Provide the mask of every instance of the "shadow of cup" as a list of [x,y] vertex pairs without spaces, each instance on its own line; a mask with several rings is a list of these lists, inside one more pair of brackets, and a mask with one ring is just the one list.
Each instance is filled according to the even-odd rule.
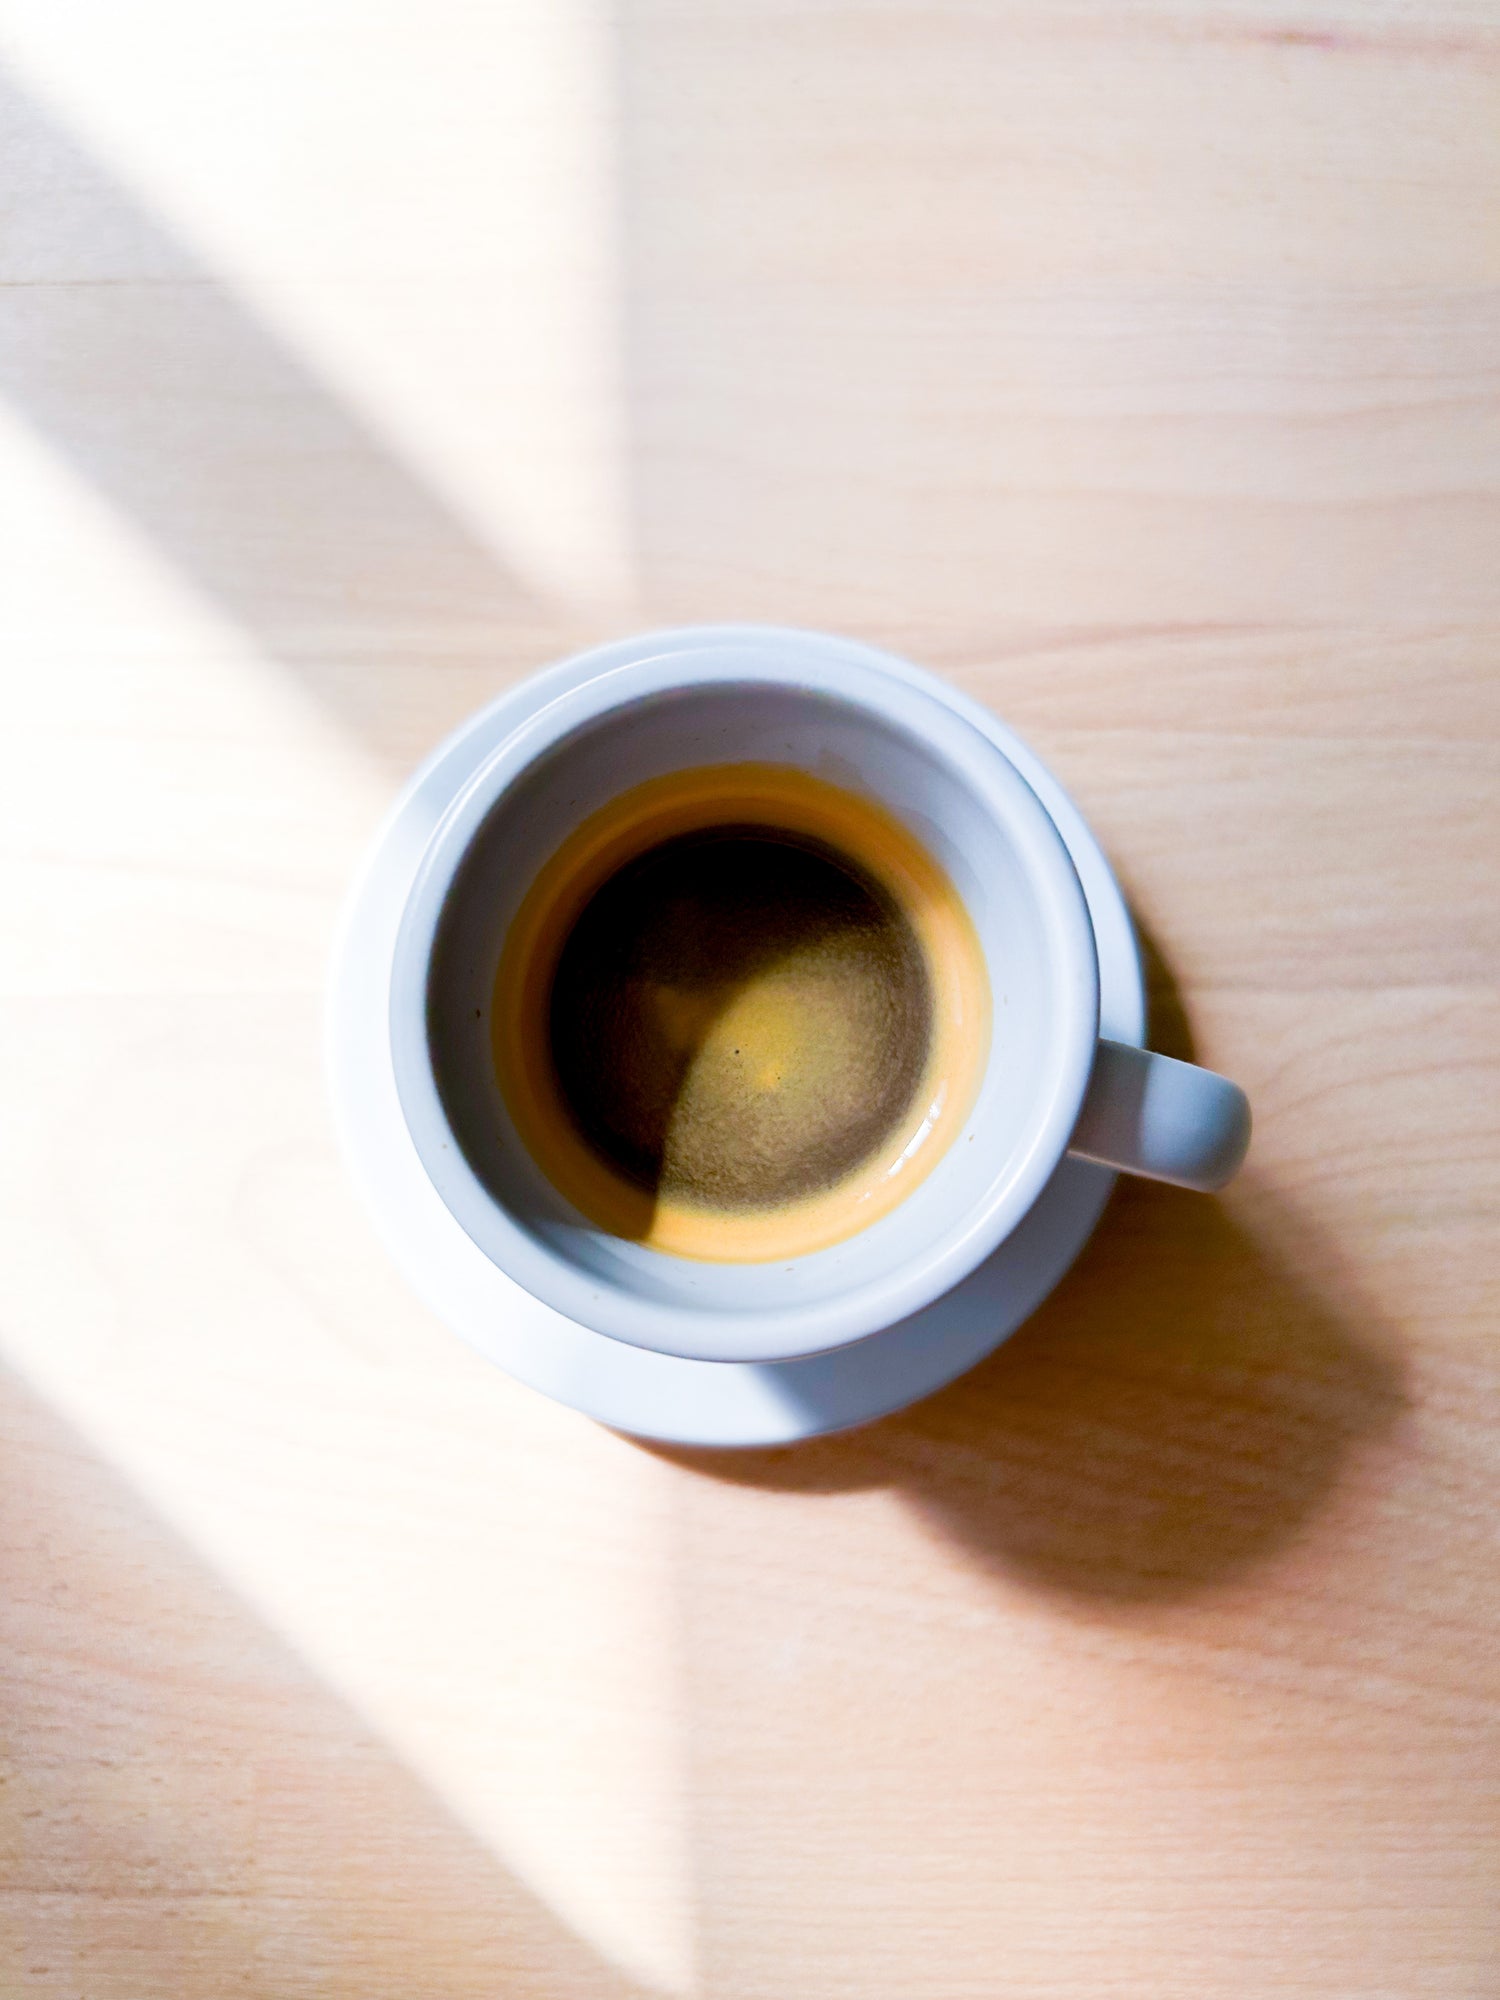
[[903,1484],[917,1510],[989,1564],[1078,1596],[1120,1599],[1171,1598],[1234,1576],[1291,1541],[1333,1489],[1349,1446],[1392,1420],[1402,1402],[1394,1367],[1378,1347],[1339,1320],[1218,1203],[1140,1182],[1122,1184],[1093,1254],[1015,1342],[967,1381],[916,1414],[901,1448],[913,1467]]

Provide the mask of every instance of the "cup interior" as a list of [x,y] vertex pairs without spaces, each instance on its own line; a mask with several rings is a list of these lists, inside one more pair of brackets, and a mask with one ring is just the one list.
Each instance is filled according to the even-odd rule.
[[[1097,1031],[1097,975],[1083,894],[1053,823],[1005,757],[936,697],[875,673],[820,686],[746,658],[674,659],[607,676],[548,709],[490,760],[435,833],[401,927],[390,1003],[397,1088],[417,1149],[438,1191],[479,1246],[537,1297],[601,1332],[659,1351],[719,1360],[779,1359],[844,1344],[919,1309],[966,1274],[1029,1209],[1065,1146],[1085,1090]],[[488,1021],[502,945],[530,884],[579,824],[633,786],[689,768],[748,762],[791,765],[870,800],[903,823],[944,871],[963,902],[982,947],[994,1006],[988,1053],[970,1113],[934,1166],[892,1210],[845,1240],[785,1262],[725,1263],[669,1255],[595,1226],[556,1191],[520,1138],[496,1078]]]

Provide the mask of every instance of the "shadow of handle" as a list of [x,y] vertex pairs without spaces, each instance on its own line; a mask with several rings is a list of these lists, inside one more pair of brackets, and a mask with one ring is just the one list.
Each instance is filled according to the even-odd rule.
[[1128,1045],[1101,1039],[1084,1105],[1068,1149],[1075,1155],[1143,1177],[1205,1192],[1217,1191],[1235,1175],[1247,1154],[1251,1129],[1251,1111],[1244,1091],[1227,1079],[1202,1067]]

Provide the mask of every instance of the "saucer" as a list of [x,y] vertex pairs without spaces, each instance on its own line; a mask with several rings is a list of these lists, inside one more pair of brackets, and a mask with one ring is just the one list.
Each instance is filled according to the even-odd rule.
[[[535,676],[473,717],[426,761],[388,814],[345,910],[335,954],[326,1021],[328,1060],[335,1117],[344,1155],[391,1256],[413,1291],[463,1339],[518,1380],[614,1429],[664,1442],[711,1447],[768,1447],[853,1427],[893,1412],[944,1386],[999,1346],[1051,1292],[1079,1254],[1099,1218],[1116,1176],[1108,1169],[1067,1156],[1017,1230],[965,1280],[934,1304],[850,1346],[790,1361],[748,1364],[683,1359],[633,1347],[580,1326],[533,1298],[488,1259],[441,1202],[419,1161],[399,1105],[390,1052],[388,1017],[391,964],[400,917],[430,835],[449,803],[499,742],[558,696],[611,667],[713,643],[774,641],[779,649],[813,648],[930,687],[908,663],[850,641],[750,625],[668,631],[594,649]],[[1019,769],[1052,817],[1077,867],[1096,935],[1100,968],[1100,1032],[1112,1040],[1144,1045],[1146,996],[1139,953],[1125,902],[1098,844],[1061,785],[1031,751],[984,709],[949,688],[945,698]]]

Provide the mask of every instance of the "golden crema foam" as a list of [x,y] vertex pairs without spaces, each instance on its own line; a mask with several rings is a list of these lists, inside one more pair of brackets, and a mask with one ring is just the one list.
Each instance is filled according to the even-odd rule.
[[991,1002],[982,953],[966,910],[943,871],[899,822],[867,800],[789,767],[745,764],[694,769],[639,785],[585,821],[541,870],[512,923],[500,959],[490,1020],[497,1079],[523,1142],[554,1186],[599,1228],[673,1254],[723,1261],[764,1261],[803,1254],[843,1240],[893,1208],[939,1159],[971,1109],[988,1054]]

